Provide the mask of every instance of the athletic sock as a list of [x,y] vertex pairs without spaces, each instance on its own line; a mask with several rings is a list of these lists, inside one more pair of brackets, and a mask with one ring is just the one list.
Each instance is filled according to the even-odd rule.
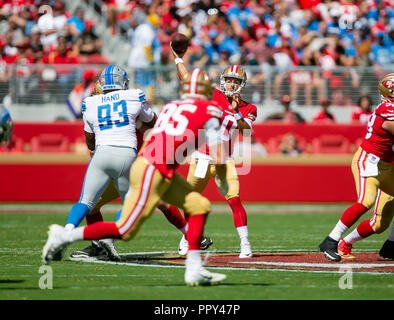
[[370,220],[365,220],[359,224],[357,228],[357,231],[362,238],[366,238],[375,233],[373,230],[371,225],[370,224]]
[[344,233],[348,230],[348,227],[341,222],[341,220],[340,219],[334,228],[329,235],[329,237],[337,241],[339,241]]
[[67,231],[75,229],[75,228],[74,224],[70,223],[69,223],[65,225],[65,230],[67,230]]
[[333,240],[339,241],[344,233],[366,212],[370,209],[367,208],[360,203],[356,203],[346,209],[342,215],[340,219],[334,228],[329,235]]
[[158,207],[162,212],[169,222],[174,225],[177,229],[181,229],[184,228],[187,223],[180,211],[177,207],[170,205],[168,208],[163,206]]
[[200,250],[200,248],[204,227],[207,216],[206,214],[196,214],[198,215],[193,215],[189,217],[188,225],[188,229],[186,233],[186,239],[188,242],[189,246],[189,250]]
[[89,214],[90,210],[90,209],[86,204],[80,203],[76,203],[71,209],[69,214],[68,217],[66,224],[71,224],[77,227],[85,217]]
[[352,244],[363,239],[359,233],[358,232],[356,227],[350,234],[348,234],[344,239],[344,241],[348,243]]
[[83,239],[86,240],[97,240],[109,238],[117,239],[121,239],[121,236],[117,227],[115,223],[113,222],[98,222],[91,225],[86,226],[83,233]]
[[120,218],[122,213],[122,209],[120,209],[117,214],[116,219],[115,217],[115,222],[119,222],[118,221]]
[[241,244],[244,243],[249,243],[248,236],[248,227],[246,226],[241,226],[243,227],[238,227],[237,230],[240,240],[241,240]]
[[349,228],[365,213],[370,209],[368,208],[359,203],[356,203],[349,207],[348,207],[342,215],[340,219],[340,220],[343,224]]
[[232,210],[234,224],[236,228],[246,226],[247,224],[247,217],[246,212],[243,206],[239,197],[234,197],[227,200],[227,201]]
[[79,240],[83,240],[84,238],[83,236],[84,232],[84,228],[86,227],[79,227],[68,231],[66,234],[67,234],[67,238],[71,241],[69,242],[74,242]]

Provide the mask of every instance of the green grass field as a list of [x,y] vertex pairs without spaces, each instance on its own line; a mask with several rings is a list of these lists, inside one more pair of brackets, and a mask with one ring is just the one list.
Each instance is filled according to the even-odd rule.
[[[340,289],[338,283],[342,274],[333,272],[282,271],[262,269],[226,269],[218,271],[227,274],[227,279],[219,286],[189,288],[184,285],[184,267],[171,267],[134,266],[110,264],[100,264],[70,261],[67,256],[75,249],[81,249],[87,246],[88,242],[73,243],[68,249],[65,257],[61,262],[52,262],[53,278],[53,290],[43,290],[39,288],[41,260],[41,252],[46,240],[48,226],[53,223],[64,224],[71,204],[14,206],[10,204],[0,204],[0,299],[5,300],[35,299],[40,300],[52,299],[79,300],[83,299],[176,300],[279,300],[298,299],[302,300],[351,299],[393,299],[394,281],[394,273],[371,274],[363,273],[353,273],[353,289]],[[318,245],[336,223],[346,204],[326,205],[246,205],[248,213],[249,237],[254,251],[317,251]],[[128,242],[115,242],[120,253],[165,251],[175,253],[181,234],[159,213],[155,213],[145,224],[136,238]],[[214,205],[214,209],[208,219],[205,233],[215,241],[212,250],[238,252],[239,242],[229,209],[221,205]],[[382,234],[373,236],[355,245],[355,251],[378,251],[388,234],[388,230]],[[118,206],[110,205],[103,215],[105,220],[113,220]],[[26,208],[35,212],[25,212]]]

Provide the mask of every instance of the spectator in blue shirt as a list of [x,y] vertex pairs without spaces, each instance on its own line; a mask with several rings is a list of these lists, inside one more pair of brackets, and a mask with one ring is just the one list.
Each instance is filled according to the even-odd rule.
[[[371,50],[369,57],[372,63],[375,64],[382,66],[387,66],[391,65],[394,61],[393,56],[393,50],[392,46],[385,46],[385,35],[383,34],[379,34],[377,40],[377,42],[372,45]],[[387,41],[391,39],[386,40]]]
[[79,7],[78,7],[75,12],[74,16],[68,19],[67,24],[69,25],[70,33],[75,36],[82,34],[85,28],[84,16],[84,12],[83,8]]

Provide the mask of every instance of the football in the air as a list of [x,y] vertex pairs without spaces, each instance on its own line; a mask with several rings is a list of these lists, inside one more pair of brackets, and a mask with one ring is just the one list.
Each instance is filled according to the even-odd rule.
[[181,33],[177,33],[173,35],[171,39],[171,46],[173,50],[174,50],[176,54],[184,54],[189,46],[190,42],[188,37]]

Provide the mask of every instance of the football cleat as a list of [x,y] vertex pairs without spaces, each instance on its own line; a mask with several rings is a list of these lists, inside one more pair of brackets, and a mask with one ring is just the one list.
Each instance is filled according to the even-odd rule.
[[76,258],[83,259],[93,257],[107,257],[107,253],[105,249],[100,246],[97,245],[92,242],[92,245],[87,247],[84,249],[75,251],[70,254],[71,259],[72,258]]
[[103,240],[99,240],[99,243],[102,248],[105,249],[106,252],[110,261],[120,261],[121,259],[115,248],[113,239],[101,239]]
[[184,237],[182,237],[178,246],[178,254],[182,256],[185,256],[187,254],[188,250],[188,243],[186,239],[185,240],[185,235],[182,236]]
[[379,252],[379,256],[387,260],[394,260],[394,241],[386,240]]
[[71,242],[67,240],[65,236],[65,228],[59,225],[54,224],[50,226],[48,234],[48,239],[43,249],[42,255],[42,259],[44,263],[49,265],[53,259],[53,257],[60,253],[59,260],[62,260],[61,252],[64,254],[66,247]]
[[186,268],[185,275],[185,283],[189,286],[211,285],[214,285],[219,283],[227,278],[227,276],[223,274],[215,273],[213,273],[205,269],[206,268],[200,267],[202,268],[196,270],[192,268]]
[[[184,236],[183,236],[180,241],[179,245],[178,246],[178,254],[182,256],[184,256],[187,254],[188,250],[188,243]],[[201,247],[200,245],[201,250],[207,250],[213,243],[212,239],[208,237],[203,237],[202,241],[201,242]]]
[[247,243],[243,243],[241,244],[241,248],[239,256],[239,258],[252,258],[253,256],[250,244],[248,241]]
[[330,260],[333,261],[339,261],[341,260],[341,256],[338,254],[337,249],[338,245],[338,241],[335,240],[328,236],[327,236],[319,246],[320,251],[322,251],[323,252],[325,257]]
[[341,239],[338,245],[338,254],[344,259],[354,259],[355,257],[355,256],[351,254],[352,246],[353,245],[347,242],[343,239]]
[[201,250],[207,250],[213,243],[212,239],[208,237],[203,237],[202,241],[201,242],[201,247],[200,245]]
[[53,255],[52,261],[58,261],[62,260],[62,259],[64,256],[65,252],[67,248],[68,247],[64,247],[64,248]]

